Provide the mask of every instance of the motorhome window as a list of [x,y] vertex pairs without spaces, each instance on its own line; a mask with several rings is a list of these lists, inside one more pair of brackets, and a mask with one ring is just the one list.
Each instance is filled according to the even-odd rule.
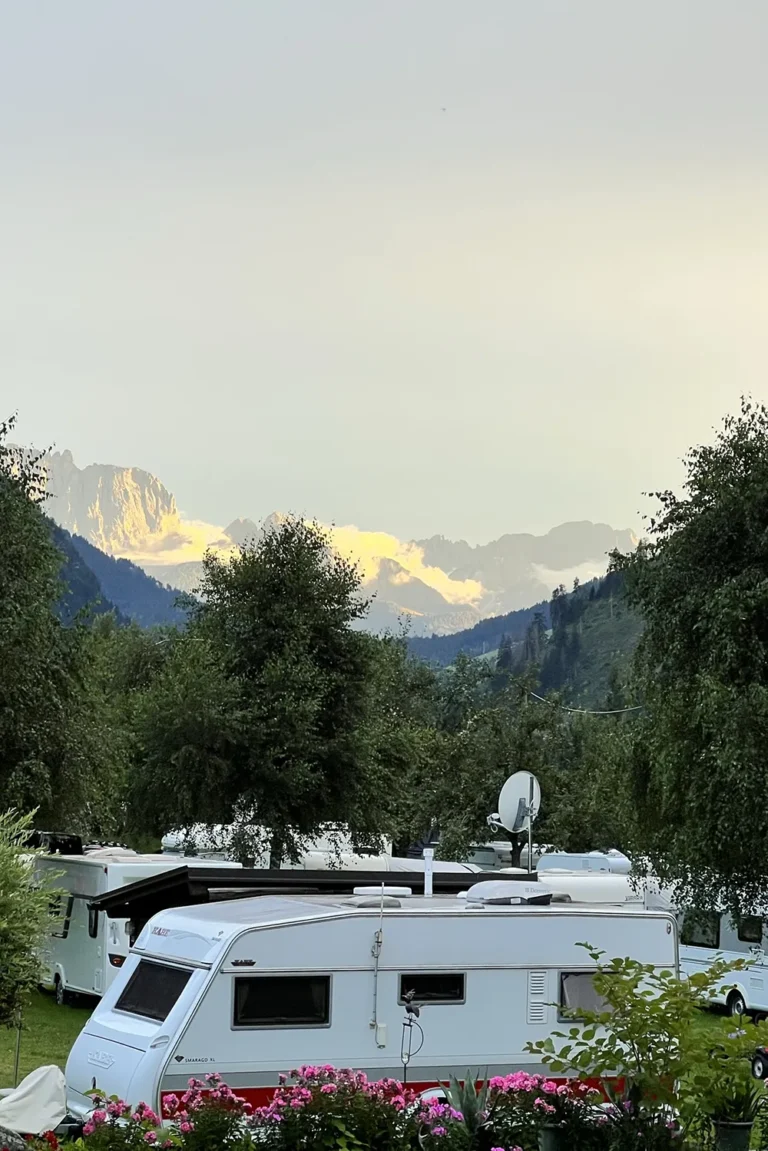
[[116,1004],[116,1010],[149,1018],[160,1022],[164,1021],[179,998],[191,975],[191,971],[144,960],[141,960]]
[[88,907],[88,926],[89,936],[94,939],[98,937],[99,923],[99,913],[97,909]]
[[680,938],[682,945],[697,946],[716,949],[720,944],[720,914],[692,909],[685,913],[683,920]]
[[57,930],[51,932],[52,937],[65,939],[68,937],[74,902],[74,896],[69,896],[67,900],[66,907],[62,917],[61,908],[61,897],[57,897],[51,904],[51,913],[53,917],[59,920],[59,926]]
[[235,978],[234,1022],[234,1027],[307,1027],[328,1025],[330,1018],[330,975],[312,976],[258,976]]
[[761,917],[753,916],[747,916],[739,919],[737,931],[739,941],[758,945],[762,943],[763,929],[763,922]]
[[411,1001],[418,1004],[438,1004],[461,1003],[465,1001],[465,975],[461,973],[402,973],[400,979],[398,1002],[402,1004]]
[[607,1001],[595,990],[593,979],[593,973],[587,972],[561,973],[560,983],[559,1018],[577,1019],[578,1015],[570,1014],[581,1010],[602,1012],[608,1009]]

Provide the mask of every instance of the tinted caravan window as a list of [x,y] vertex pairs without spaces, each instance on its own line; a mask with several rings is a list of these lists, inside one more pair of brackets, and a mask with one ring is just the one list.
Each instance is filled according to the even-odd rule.
[[235,978],[234,1016],[233,1023],[234,1027],[307,1027],[328,1025],[330,1018],[330,976],[324,975],[305,976],[258,976]]
[[465,1001],[465,975],[461,973],[406,973],[400,975],[399,1003],[411,1001],[416,1004],[461,1003]]
[[720,941],[720,914],[691,909],[685,913],[681,931],[680,940],[683,945],[718,948]]
[[153,962],[141,960],[116,1004],[116,1009],[162,1022],[168,1015],[183,991],[192,973],[190,971]]
[[65,939],[68,937],[74,904],[74,897],[70,895],[67,900],[65,909],[62,916],[61,901],[61,896],[51,903],[51,913],[53,917],[59,921],[57,930],[50,932],[53,937]]
[[763,924],[762,918],[755,916],[744,916],[738,922],[738,941],[758,945],[762,944]]
[[[608,1002],[594,989],[593,974],[588,972],[562,973],[560,983],[560,999],[558,1015],[562,1019],[564,1010],[569,1012],[583,1010],[593,1012],[603,1012],[609,1009]],[[566,1018],[574,1019],[578,1017],[570,1014]]]

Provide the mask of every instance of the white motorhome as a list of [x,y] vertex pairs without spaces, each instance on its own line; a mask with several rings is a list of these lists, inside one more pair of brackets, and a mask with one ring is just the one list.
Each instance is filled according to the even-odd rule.
[[631,871],[631,861],[619,851],[612,850],[607,852],[594,851],[581,853],[551,852],[541,855],[536,864],[536,869],[539,874],[552,870],[561,870],[573,872],[600,873],[609,873],[621,875],[629,875]]
[[[363,888],[351,895],[267,896],[163,911],[147,922],[130,955],[73,1046],[67,1063],[68,1105],[73,1117],[84,1117],[93,1105],[86,1093],[94,1088],[158,1108],[166,1095],[183,1090],[190,1077],[216,1072],[253,1104],[269,1100],[281,1074],[302,1063],[326,1063],[365,1071],[371,1078],[402,1077],[406,1061],[408,1085],[423,1091],[470,1067],[492,1075],[518,1068],[544,1070],[524,1048],[528,1041],[546,1038],[557,1024],[560,1006],[595,1005],[592,961],[580,942],[588,941],[608,955],[627,955],[660,968],[678,970],[675,917],[664,911],[551,903],[537,884],[506,879],[476,883],[463,896],[412,896],[407,888]],[[418,1029],[406,1027],[406,995],[421,1007]]]
[[[125,962],[130,949],[128,920],[106,919],[104,914],[89,908],[89,901],[107,892],[178,867],[179,859],[162,855],[143,855],[121,848],[106,848],[81,855],[42,855],[35,858],[35,872],[39,881],[60,893],[52,910],[52,929],[44,949],[42,984],[54,988],[58,1004],[64,1004],[70,995],[77,994],[100,997],[109,986]],[[238,864],[216,862],[213,866],[240,868]]]
[[717,960],[733,961],[742,959],[751,965],[744,970],[730,972],[712,1002],[725,1006],[731,1015],[738,1016],[746,1014],[760,1018],[768,1014],[768,959],[766,955],[766,940],[768,936],[768,916],[752,915],[741,916],[734,921],[731,915],[687,909],[680,917],[680,950],[681,970],[688,975],[707,970]]

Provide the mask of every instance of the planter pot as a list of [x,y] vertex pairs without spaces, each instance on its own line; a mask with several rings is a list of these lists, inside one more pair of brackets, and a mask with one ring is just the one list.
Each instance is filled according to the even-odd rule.
[[748,1151],[753,1127],[753,1121],[741,1122],[714,1121],[716,1151]]
[[566,1141],[566,1133],[562,1128],[545,1126],[539,1129],[538,1138],[539,1151],[570,1151]]

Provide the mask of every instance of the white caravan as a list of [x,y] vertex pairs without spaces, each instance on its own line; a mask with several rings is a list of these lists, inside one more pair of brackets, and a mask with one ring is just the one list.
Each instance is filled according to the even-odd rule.
[[[61,893],[52,909],[52,929],[44,948],[42,983],[55,989],[57,1002],[63,1004],[72,993],[100,997],[109,986],[125,962],[130,949],[129,926],[126,919],[105,919],[104,914],[89,908],[89,902],[98,895],[178,867],[180,862],[177,858],[160,855],[141,855],[124,849],[106,848],[81,855],[42,855],[35,858],[35,871],[39,881]],[[216,862],[213,866],[240,868],[238,864]]]
[[612,850],[607,852],[596,851],[580,853],[552,852],[541,855],[536,864],[536,870],[540,874],[554,869],[582,873],[609,873],[621,875],[629,875],[631,871],[631,861],[619,851]]
[[688,975],[707,970],[715,960],[721,959],[726,961],[741,960],[751,964],[747,969],[730,972],[712,1002],[725,1006],[731,1015],[737,1016],[747,1014],[763,1018],[768,1012],[768,959],[766,955],[766,940],[768,936],[768,917],[753,915],[742,916],[734,921],[731,915],[687,909],[680,917],[680,950],[681,970]]
[[[301,1064],[326,1063],[365,1071],[370,1078],[403,1077],[405,1062],[408,1085],[422,1091],[471,1068],[493,1075],[519,1068],[544,1070],[524,1046],[549,1035],[559,1020],[558,1004],[571,1007],[596,1005],[592,961],[580,942],[588,941],[609,956],[627,956],[677,972],[677,924],[670,913],[643,909],[540,903],[549,898],[535,884],[509,880],[479,882],[461,897],[413,897],[407,888],[361,888],[351,896],[267,896],[162,911],[145,925],[127,961],[72,1048],[67,1064],[68,1106],[73,1117],[82,1118],[93,1107],[86,1093],[94,1088],[158,1108],[167,1094],[183,1091],[190,1077],[215,1072],[253,1104],[269,1100],[280,1075]],[[417,1027],[407,1027],[406,1002],[411,992],[421,1011]]]

